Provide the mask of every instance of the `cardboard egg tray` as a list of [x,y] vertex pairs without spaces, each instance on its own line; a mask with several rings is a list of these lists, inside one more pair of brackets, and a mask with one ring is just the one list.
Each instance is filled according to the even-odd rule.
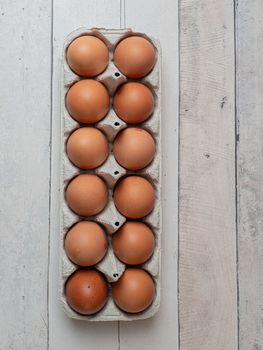
[[[60,248],[61,252],[60,259],[60,292],[63,308],[69,317],[81,320],[94,321],[132,320],[149,318],[157,312],[160,302],[160,266],[161,244],[161,110],[160,106],[161,98],[161,56],[160,45],[155,39],[147,37],[145,34],[133,32],[129,29],[108,30],[104,29],[92,29],[80,28],[69,35],[66,39],[63,52],[63,73],[61,93],[61,128],[62,132],[61,139],[61,183]],[[113,52],[116,45],[120,40],[131,35],[138,35],[150,39],[156,49],[157,61],[152,71],[143,79],[132,80],[142,82],[151,88],[155,96],[155,108],[151,117],[139,126],[145,128],[154,136],[156,143],[156,153],[153,161],[149,166],[139,171],[128,171],[119,165],[111,152],[105,163],[94,170],[88,171],[77,168],[70,161],[67,156],[65,146],[68,136],[81,125],[70,116],[65,106],[65,96],[70,86],[81,78],[72,72],[67,63],[65,54],[67,47],[75,38],[87,34],[91,34],[103,40],[109,48],[110,60],[108,67],[102,74],[94,78],[104,84],[108,89],[111,99],[118,87],[125,82],[133,79],[127,79],[115,66],[113,60]],[[108,301],[102,310],[91,316],[82,315],[74,311],[67,303],[64,291],[65,283],[69,276],[79,268],[69,260],[64,249],[64,239],[67,232],[72,225],[83,219],[96,221],[104,227],[109,239],[109,249],[103,260],[93,267],[105,275],[110,287],[110,283],[118,280],[121,276],[125,269],[125,265],[115,256],[110,243],[110,236],[116,232],[127,219],[119,213],[115,207],[112,195],[114,186],[118,180],[127,174],[133,174],[140,175],[150,180],[155,188],[156,194],[155,207],[149,215],[139,221],[147,223],[153,230],[156,242],[155,250],[150,260],[140,266],[151,274],[156,286],[156,293],[153,302],[149,308],[143,312],[134,314],[125,313],[115,305],[110,293]],[[81,173],[90,173],[97,174],[106,181],[109,189],[109,201],[105,209],[99,214],[93,217],[86,218],[80,217],[71,211],[65,199],[65,188],[72,178]],[[110,151],[112,142],[119,131],[125,128],[127,124],[119,118],[112,107],[104,119],[94,125],[105,133],[110,143]]]

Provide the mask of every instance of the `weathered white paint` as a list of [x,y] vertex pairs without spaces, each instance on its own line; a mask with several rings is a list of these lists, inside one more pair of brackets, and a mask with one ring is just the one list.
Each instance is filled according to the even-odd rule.
[[[177,257],[176,253],[177,249],[177,148],[178,82],[177,73],[178,69],[177,34],[177,4],[168,1],[162,5],[163,16],[155,24],[147,25],[143,20],[139,22],[137,14],[136,3],[129,10],[129,18],[127,15],[127,26],[153,35],[161,39],[164,52],[164,62],[163,77],[165,90],[163,111],[166,120],[170,120],[169,124],[165,121],[163,133],[167,135],[164,145],[164,184],[167,178],[173,183],[172,188],[164,185],[164,212],[170,207],[170,215],[166,214],[163,232],[164,237],[163,241],[166,255],[163,260],[163,282],[167,289],[163,289],[163,305],[155,318],[143,322],[122,323],[120,327],[119,344],[116,323],[88,324],[67,319],[62,312],[61,307],[58,303],[57,283],[58,273],[57,269],[58,263],[58,239],[51,228],[51,278],[50,313],[50,349],[57,349],[63,345],[68,350],[77,345],[79,349],[98,347],[102,348],[106,346],[115,349],[119,347],[124,349],[133,346],[142,347],[146,349],[155,343],[157,348],[160,348],[165,340],[171,350],[177,343]],[[131,4],[122,3],[120,8],[116,5],[116,11],[113,13],[112,5],[105,1],[104,6],[100,3],[86,4],[72,19],[73,5],[69,2],[60,6],[55,1],[54,18],[54,41],[53,113],[53,136],[52,167],[53,179],[52,194],[56,193],[58,170],[56,166],[56,159],[58,159],[58,149],[55,136],[59,134],[59,121],[54,119],[59,110],[59,66],[57,59],[61,53],[63,40],[70,31],[82,25],[89,26],[118,27],[121,21],[125,25],[124,18],[119,17]],[[161,2],[156,3],[153,7],[151,2],[144,2],[144,10],[151,19],[159,15]],[[52,228],[56,227],[57,201],[53,198],[51,211],[52,215]],[[173,16],[167,21],[169,11],[167,7],[172,4]],[[169,40],[173,40],[174,44],[171,50]],[[99,11],[101,20],[95,17]],[[167,30],[172,30],[168,37]],[[89,22],[82,21],[87,17]],[[169,149],[173,149],[172,153],[168,153]]]
[[50,2],[42,0],[31,1],[27,0],[17,1],[2,0],[0,6],[0,19],[1,23],[0,38],[0,65],[1,77],[0,94],[1,98],[0,107],[1,122],[0,131],[0,200],[1,204],[0,215],[0,234],[1,238],[0,249],[0,349],[43,350],[47,348],[47,300],[48,268],[49,207],[50,111],[51,55],[50,30]]
[[237,350],[237,301],[236,278],[236,234],[235,211],[235,108],[234,23],[233,0],[228,0],[181,0],[179,13],[180,17],[180,132],[179,191],[179,305],[180,327],[180,345],[182,350]]
[[59,143],[60,137],[60,107],[61,65],[62,49],[65,38],[69,33],[78,28],[83,26],[88,27],[97,27],[118,28],[120,25],[120,3],[118,0],[108,1],[104,0],[98,1],[83,1],[74,2],[69,0],[65,1],[54,0],[54,6],[53,21],[54,25],[53,36],[53,92],[52,115],[52,183],[51,190],[52,194],[51,213],[51,245],[50,274],[50,332],[50,350],[56,350],[61,349],[66,350],[79,349],[77,350],[97,349],[118,350],[118,322],[88,323],[71,319],[66,316],[59,301],[59,289],[58,285],[59,277],[58,269],[59,265],[59,232],[58,219],[59,211],[58,207],[59,203],[59,196],[55,196],[58,189],[59,170],[58,163],[60,147]]
[[[51,27],[51,2],[22,0],[18,2],[2,0],[0,7],[0,53],[1,86],[0,191],[1,206],[0,215],[1,242],[0,255],[2,263],[0,269],[0,349],[42,350],[101,349],[178,349],[177,300],[177,147],[178,134],[177,121],[178,72],[177,31],[177,1],[105,1],[68,1],[54,0],[52,143],[52,175],[50,287],[48,297],[49,189],[50,131]],[[162,274],[163,284],[161,309],[152,320],[120,324],[119,331],[117,323],[90,324],[70,320],[64,315],[59,303],[58,288],[58,235],[56,222],[58,213],[58,161],[60,59],[64,38],[69,32],[83,25],[89,27],[127,27],[146,32],[160,38],[163,49],[163,208],[164,213]],[[237,341],[235,220],[234,93],[234,24],[233,1],[180,0],[181,120],[180,153],[180,308],[181,350],[237,350]],[[237,115],[239,139],[237,150],[238,250],[240,350],[257,350],[263,347],[262,308],[263,283],[262,276],[263,257],[262,252],[262,146],[263,132],[261,120],[263,107],[262,32],[263,3],[259,0],[239,0],[236,15],[237,53]],[[49,332],[47,301],[49,296]]]
[[140,349],[173,350],[178,349],[177,277],[177,253],[178,233],[177,210],[178,194],[177,190],[178,174],[178,101],[178,2],[172,0],[144,1],[134,0],[125,2],[125,16],[121,21],[124,26],[133,28],[135,30],[142,31],[159,39],[161,43],[163,56],[162,61],[162,145],[163,149],[162,166],[163,170],[162,191],[163,198],[162,202],[163,214],[162,241],[162,267],[161,278],[162,282],[161,295],[161,306],[157,314],[152,319],[128,323],[120,322],[120,350]]
[[239,139],[237,151],[238,163],[237,171],[238,179],[238,246],[239,303],[240,350],[258,350],[263,348],[263,276],[262,272],[263,268],[263,171],[263,70],[263,2],[259,0],[248,1],[239,0],[237,8],[237,104],[237,115]]

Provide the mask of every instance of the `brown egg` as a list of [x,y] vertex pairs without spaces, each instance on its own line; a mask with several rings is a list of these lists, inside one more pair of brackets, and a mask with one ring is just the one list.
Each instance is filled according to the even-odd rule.
[[90,216],[95,215],[102,211],[106,205],[108,200],[108,191],[107,187],[104,182],[101,178],[95,175],[91,174],[81,174],[74,178],[69,184],[66,190],[66,199],[69,206],[75,213],[81,216]]
[[102,132],[96,128],[90,127],[84,127],[78,129],[71,134],[67,142],[67,154],[72,163],[78,167],[84,169],[93,169],[101,165],[106,159],[108,155],[108,143],[106,138]]
[[100,261],[105,256],[108,247],[108,243],[106,235],[102,228],[97,223],[90,221],[81,221],[72,227],[68,232],[65,238],[65,250],[69,258],[76,264],[80,266],[90,266],[94,265]]
[[108,290],[107,283],[105,279],[101,273],[95,270],[89,269],[91,270],[80,269],[82,270],[77,270],[74,274],[70,276],[66,283],[65,290],[66,298],[68,303],[72,309],[81,314],[90,315],[95,313],[102,309],[106,302],[108,297]]
[[84,35],[86,36],[81,36],[72,41],[67,50],[67,61],[71,69],[77,74],[84,77],[91,77],[95,76],[99,74],[105,70],[108,64],[109,60],[109,52],[107,47],[103,41],[94,36],[90,35]]
[[154,66],[156,59],[156,54],[154,46],[147,39],[137,36],[131,36],[122,40],[117,46],[114,52],[114,63],[122,73],[128,77],[133,78],[140,78],[145,76],[151,71]]
[[95,123],[105,117],[109,110],[110,106],[110,100],[108,92],[104,85],[96,80],[91,80],[87,79],[85,80],[80,80],[70,87],[66,96],[66,104],[69,114],[76,120],[81,123]]
[[121,214],[129,218],[134,219],[142,218],[151,212],[154,206],[155,198],[155,192],[153,187],[150,182],[142,177],[138,176],[128,176],[122,180],[118,183],[114,192],[114,199],[115,205]]
[[124,311],[131,313],[137,313],[143,311],[148,308],[151,304],[153,300],[155,293],[155,286],[153,280],[149,274],[145,271],[141,269],[135,268],[127,268],[118,281],[112,284],[112,293],[114,301],[117,305],[120,308]]
[[146,85],[139,83],[134,82],[130,82],[121,86],[117,91],[114,97],[113,103],[114,109],[116,113],[120,118],[126,122],[131,124],[144,122],[152,113],[154,109],[154,97],[150,89]]
[[155,242],[154,236],[150,228],[143,223],[130,221],[132,222],[127,222],[113,235],[112,240],[112,245],[114,252],[119,259],[126,264],[131,265],[138,265],[143,263],[148,260],[151,256],[154,250]]
[[120,165],[129,170],[138,170],[143,168],[147,166],[152,160],[154,156],[155,152],[155,142],[152,136],[145,130],[141,128],[126,128],[118,134],[114,142],[113,147],[113,152],[116,159]]

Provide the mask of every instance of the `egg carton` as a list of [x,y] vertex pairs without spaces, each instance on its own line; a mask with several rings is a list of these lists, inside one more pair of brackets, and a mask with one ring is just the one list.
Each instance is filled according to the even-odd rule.
[[[60,293],[63,309],[70,318],[91,321],[106,321],[147,319],[157,312],[160,302],[160,269],[161,247],[161,110],[160,106],[161,100],[161,54],[160,45],[158,41],[141,33],[134,32],[130,29],[121,29],[113,30],[80,28],[71,33],[65,40],[63,52],[63,74],[61,90],[61,175],[60,186],[61,190],[60,237]],[[95,314],[88,316],[77,313],[68,305],[65,295],[65,283],[69,276],[79,268],[68,258],[64,249],[64,238],[71,226],[81,220],[93,220],[101,224],[108,234],[109,242],[108,252],[102,261],[93,267],[103,273],[109,284],[116,281],[120,278],[126,267],[114,254],[110,241],[110,235],[114,234],[125,222],[126,218],[118,212],[115,207],[112,195],[114,186],[119,179],[128,174],[135,174],[147,178],[154,185],[156,192],[155,206],[152,212],[140,221],[147,223],[152,229],[155,235],[156,246],[152,257],[140,267],[149,272],[155,282],[156,292],[153,302],[148,309],[140,313],[132,314],[124,312],[117,307],[111,297],[111,289],[108,301],[102,310]],[[77,81],[82,79],[71,70],[67,63],[65,53],[68,46],[76,37],[91,34],[103,40],[109,49],[110,57],[108,66],[103,73],[94,78],[106,86],[110,94],[112,103],[112,97],[119,86],[127,81],[136,81],[141,82],[150,87],[155,96],[155,108],[151,117],[146,121],[138,125],[149,131],[153,136],[156,142],[156,151],[155,158],[149,166],[140,171],[128,171],[119,165],[111,152],[112,142],[118,133],[128,125],[117,116],[112,107],[104,119],[93,125],[105,133],[110,143],[110,151],[108,159],[102,166],[90,171],[80,169],[73,165],[67,157],[65,145],[68,137],[73,131],[83,125],[74,120],[69,114],[65,105],[65,97],[69,87]],[[109,202],[103,211],[94,217],[85,218],[77,215],[69,208],[65,199],[65,188],[71,179],[82,173],[91,173],[96,174],[105,180],[109,189]],[[149,39],[156,48],[157,58],[154,68],[144,79],[129,79],[118,70],[113,61],[113,53],[116,45],[121,39],[135,34]]]

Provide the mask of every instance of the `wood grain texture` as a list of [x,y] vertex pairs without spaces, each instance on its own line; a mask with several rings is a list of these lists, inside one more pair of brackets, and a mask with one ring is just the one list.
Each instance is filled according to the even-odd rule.
[[162,48],[162,149],[163,153],[162,160],[163,177],[162,182],[162,202],[163,216],[162,239],[162,265],[161,278],[162,282],[160,311],[152,318],[142,321],[120,323],[120,350],[126,350],[135,349],[174,350],[178,349],[178,324],[177,301],[177,275],[178,217],[177,212],[178,194],[177,190],[178,168],[178,57],[178,2],[173,0],[144,1],[134,0],[125,2],[125,17],[121,19],[123,26],[144,32],[155,37],[160,40]]
[[263,349],[263,277],[262,273],[263,267],[263,220],[263,175],[263,124],[262,120],[263,102],[263,2],[259,0],[248,1],[239,0],[236,7],[237,59],[237,115],[239,139],[237,150],[237,158],[238,162],[237,172],[238,180],[237,185],[238,197],[238,264],[239,288],[240,350],[258,350]]
[[0,109],[1,118],[0,137],[0,199],[1,203],[0,216],[0,232],[1,239],[0,258],[1,262],[0,271],[0,334],[0,349],[42,350],[47,349],[48,332],[47,327],[48,244],[49,236],[49,192],[50,152],[49,148],[50,136],[50,116],[51,52],[50,33],[51,24],[50,13],[50,3],[43,0],[29,1],[30,0],[14,1],[2,0],[0,6],[0,48],[1,56],[0,65],[1,77],[0,94],[1,98]]
[[58,164],[60,148],[60,106],[61,64],[63,43],[67,35],[74,30],[84,26],[90,28],[95,27],[118,28],[120,25],[120,0],[115,0],[109,1],[103,0],[97,1],[91,0],[87,1],[83,0],[75,2],[68,0],[62,1],[58,0],[54,0],[53,25],[53,92],[52,115],[52,183],[51,190],[52,194],[51,211],[51,235],[50,284],[50,329],[49,350],[56,350],[60,349],[67,350],[77,349],[80,350],[98,349],[117,350],[119,345],[118,342],[118,322],[105,322],[93,323],[73,320],[68,318],[64,313],[59,301],[59,288],[58,284],[59,278],[59,227],[58,223],[59,203],[59,196],[56,195],[59,189],[59,164]]
[[236,276],[236,234],[235,211],[235,94],[234,29],[233,0],[199,0],[181,0],[179,12],[180,18],[180,125],[179,198],[179,306],[180,328],[180,350],[237,350],[237,299]]

